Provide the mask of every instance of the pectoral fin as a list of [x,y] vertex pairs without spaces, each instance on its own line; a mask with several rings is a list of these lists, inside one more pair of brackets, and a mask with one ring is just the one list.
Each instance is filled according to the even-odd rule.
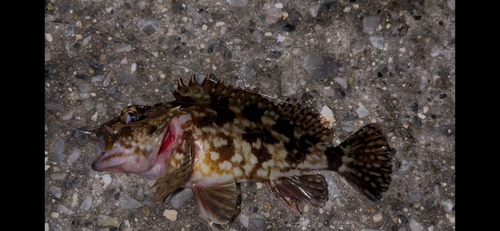
[[190,143],[185,139],[181,145],[173,155],[174,157],[177,154],[183,154],[184,158],[180,160],[178,159],[173,159],[170,161],[175,161],[177,168],[165,174],[159,179],[156,181],[152,187],[152,189],[156,189],[156,191],[153,198],[152,202],[162,201],[170,194],[174,192],[183,184],[188,181],[190,177],[192,172],[191,161],[191,148]]
[[233,177],[232,179],[203,186],[203,185],[194,186],[193,191],[203,218],[208,218],[210,224],[214,223],[219,225],[228,224],[232,219],[236,212],[236,207],[238,199],[238,195],[240,194],[235,181]]
[[323,176],[315,173],[311,173],[309,174],[304,174],[291,177],[281,177],[269,183],[269,186],[274,195],[277,197],[296,213],[300,214],[297,208],[297,201],[304,201],[316,207],[321,207],[328,199],[328,185]]

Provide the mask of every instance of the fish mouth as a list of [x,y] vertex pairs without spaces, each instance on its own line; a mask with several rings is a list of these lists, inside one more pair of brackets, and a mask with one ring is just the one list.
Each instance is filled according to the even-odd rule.
[[[131,173],[145,176],[151,179],[157,179],[166,172],[165,161],[171,156],[172,152],[179,142],[178,138],[183,132],[178,117],[174,117],[170,121],[166,130],[161,138],[161,142],[156,143],[150,151],[142,154],[136,154],[135,150],[137,146],[129,149],[125,148],[120,144],[120,140],[116,140],[114,145],[110,150],[102,151],[98,157],[92,162],[91,166],[94,171],[118,173]],[[104,150],[107,142],[104,135],[99,135],[99,142],[101,150]],[[112,137],[116,134],[108,134]],[[113,131],[106,131],[109,133]]]

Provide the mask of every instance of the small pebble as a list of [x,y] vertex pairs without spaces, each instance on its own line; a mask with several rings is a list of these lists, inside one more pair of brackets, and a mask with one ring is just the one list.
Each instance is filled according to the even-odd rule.
[[104,174],[106,175],[102,176],[102,179],[104,183],[104,187],[106,187],[110,184],[111,180],[111,178],[109,174]]
[[61,188],[53,186],[52,185],[49,189],[49,190],[56,198],[60,199],[62,194],[61,192]]
[[82,203],[80,207],[79,208],[84,210],[87,211],[89,210],[92,204],[92,197],[90,196],[88,196]]
[[358,102],[359,107],[356,111],[358,115],[358,117],[362,118],[368,116],[370,113],[369,112],[360,101],[359,104]]
[[239,221],[246,227],[248,227],[249,223],[249,219],[246,215],[242,214],[240,214],[239,217]]
[[208,28],[208,26],[204,24],[202,27],[202,30],[206,31]]
[[124,209],[131,209],[138,208],[143,206],[144,205],[133,198],[125,194],[123,197],[124,200],[123,201],[121,204],[121,208]]
[[51,178],[55,180],[63,180],[65,177],[67,173],[54,173],[50,175]]
[[257,228],[263,227],[264,225],[264,220],[259,218],[252,218],[251,221],[253,225]]
[[264,206],[263,206],[266,211],[270,211],[272,207],[271,203],[267,201],[265,201],[264,204]]
[[380,213],[377,214],[373,216],[373,221],[376,222],[376,223],[381,221],[382,219],[382,214]]
[[419,224],[416,220],[412,219],[411,218],[410,225],[410,229],[413,231],[421,231],[425,228],[423,226]]
[[104,215],[99,215],[97,222],[98,227],[99,226],[110,227],[118,227],[120,223],[119,224],[118,218],[114,217],[112,217]]
[[45,37],[48,42],[52,42],[53,40],[52,35],[48,33],[45,33]]
[[445,215],[451,223],[454,223],[455,221],[455,216],[451,214],[447,214]]
[[328,106],[324,105],[321,112],[320,113],[321,115],[329,121],[332,126],[333,126],[333,124],[336,120],[334,116],[333,112]]
[[164,216],[168,219],[172,221],[175,221],[177,218],[178,212],[175,210],[168,210],[168,209],[164,211],[163,216]]
[[145,216],[149,216],[151,213],[151,209],[148,207],[144,207],[141,211],[141,213]]
[[58,205],[58,210],[62,213],[68,214],[69,215],[73,214],[73,211],[69,210],[68,208],[63,205]]

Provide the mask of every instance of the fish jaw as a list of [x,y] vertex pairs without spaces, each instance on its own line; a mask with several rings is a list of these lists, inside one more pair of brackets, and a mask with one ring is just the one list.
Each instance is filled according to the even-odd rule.
[[166,172],[165,162],[169,157],[176,145],[176,140],[182,133],[179,118],[183,113],[177,108],[170,109],[158,110],[149,114],[149,118],[129,124],[121,123],[117,120],[110,124],[103,125],[96,133],[100,143],[101,153],[92,163],[92,169],[96,171],[118,173],[131,173],[145,176],[151,179],[157,179],[162,174]]

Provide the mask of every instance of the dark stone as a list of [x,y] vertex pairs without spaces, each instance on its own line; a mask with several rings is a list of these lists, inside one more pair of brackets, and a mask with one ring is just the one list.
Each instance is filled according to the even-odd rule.
[[377,74],[377,78],[378,76],[379,78],[384,76],[383,75],[381,72],[378,72]]
[[249,21],[249,32],[252,33],[254,32],[256,25],[256,23],[254,21],[250,20]]
[[398,216],[403,224],[408,223],[408,219],[402,214],[399,214]]
[[120,192],[118,192],[114,195],[114,199],[117,200],[120,198]]
[[252,224],[257,228],[263,227],[264,225],[264,220],[259,218],[252,218],[251,221]]
[[78,145],[82,147],[86,145],[87,143],[87,135],[81,131],[85,131],[89,128],[85,127],[82,127],[77,130],[74,130],[73,135]]
[[49,78],[50,80],[50,76],[53,70],[53,67],[51,65],[47,64],[45,66],[45,80],[46,82]]
[[412,121],[415,126],[417,127],[421,127],[422,123],[421,119],[417,116],[414,116]]
[[73,186],[72,182],[70,181],[65,181],[63,184],[65,189],[68,190],[72,188]]
[[294,26],[296,26],[300,25],[302,16],[298,11],[294,10],[293,9],[292,13],[290,13],[288,17],[290,21],[290,24]]
[[80,43],[76,43],[72,46],[76,49],[79,49],[81,47]]
[[454,173],[451,178],[451,183],[455,183],[455,173]]
[[441,99],[445,98],[447,95],[448,94],[440,94],[439,97]]
[[182,28],[181,29],[181,34],[187,33],[185,32],[187,31],[184,27]]
[[309,74],[319,81],[323,80],[328,77],[334,75],[337,71],[341,64],[336,62],[331,58],[327,55],[321,54],[308,54],[304,60],[303,66]]
[[416,102],[414,103],[410,106],[411,111],[413,111],[415,113],[419,112],[418,111],[418,105]]
[[397,171],[398,171],[401,166],[401,161],[396,161],[394,164],[394,170]]
[[254,213],[258,212],[259,208],[257,207],[253,207],[252,210],[253,214]]
[[79,75],[75,75],[76,78],[84,80],[87,80],[87,76],[85,74],[81,74]]
[[416,20],[420,20],[422,16],[414,16],[412,17]]
[[405,24],[406,25],[404,25],[400,28],[398,29],[399,33],[399,36],[402,37],[406,35],[408,31],[409,27],[409,26]]
[[327,220],[326,219],[323,223],[323,224],[326,228],[329,224],[329,221]]
[[293,25],[288,23],[283,26],[283,30],[289,32],[293,31],[297,28]]
[[344,118],[343,120],[346,121],[354,121],[359,118],[358,117],[358,116],[350,114],[347,114]]
[[272,51],[268,53],[269,57],[276,59],[277,59],[281,56],[281,52],[279,51]]
[[74,72],[74,67],[72,65],[68,65],[65,70],[66,70],[66,73],[71,74]]
[[346,95],[345,91],[343,89],[339,88],[334,88],[335,92],[340,99],[344,99]]
[[425,200],[425,208],[428,210],[432,209],[434,206],[434,200],[430,199],[426,199],[428,200]]
[[388,154],[391,154],[389,155],[395,156],[397,151],[396,150],[395,148],[391,148],[388,152]]
[[437,23],[441,26],[443,26],[444,23],[441,21],[440,21]]
[[294,219],[293,217],[292,222],[298,222],[300,218],[300,216],[294,216]]

